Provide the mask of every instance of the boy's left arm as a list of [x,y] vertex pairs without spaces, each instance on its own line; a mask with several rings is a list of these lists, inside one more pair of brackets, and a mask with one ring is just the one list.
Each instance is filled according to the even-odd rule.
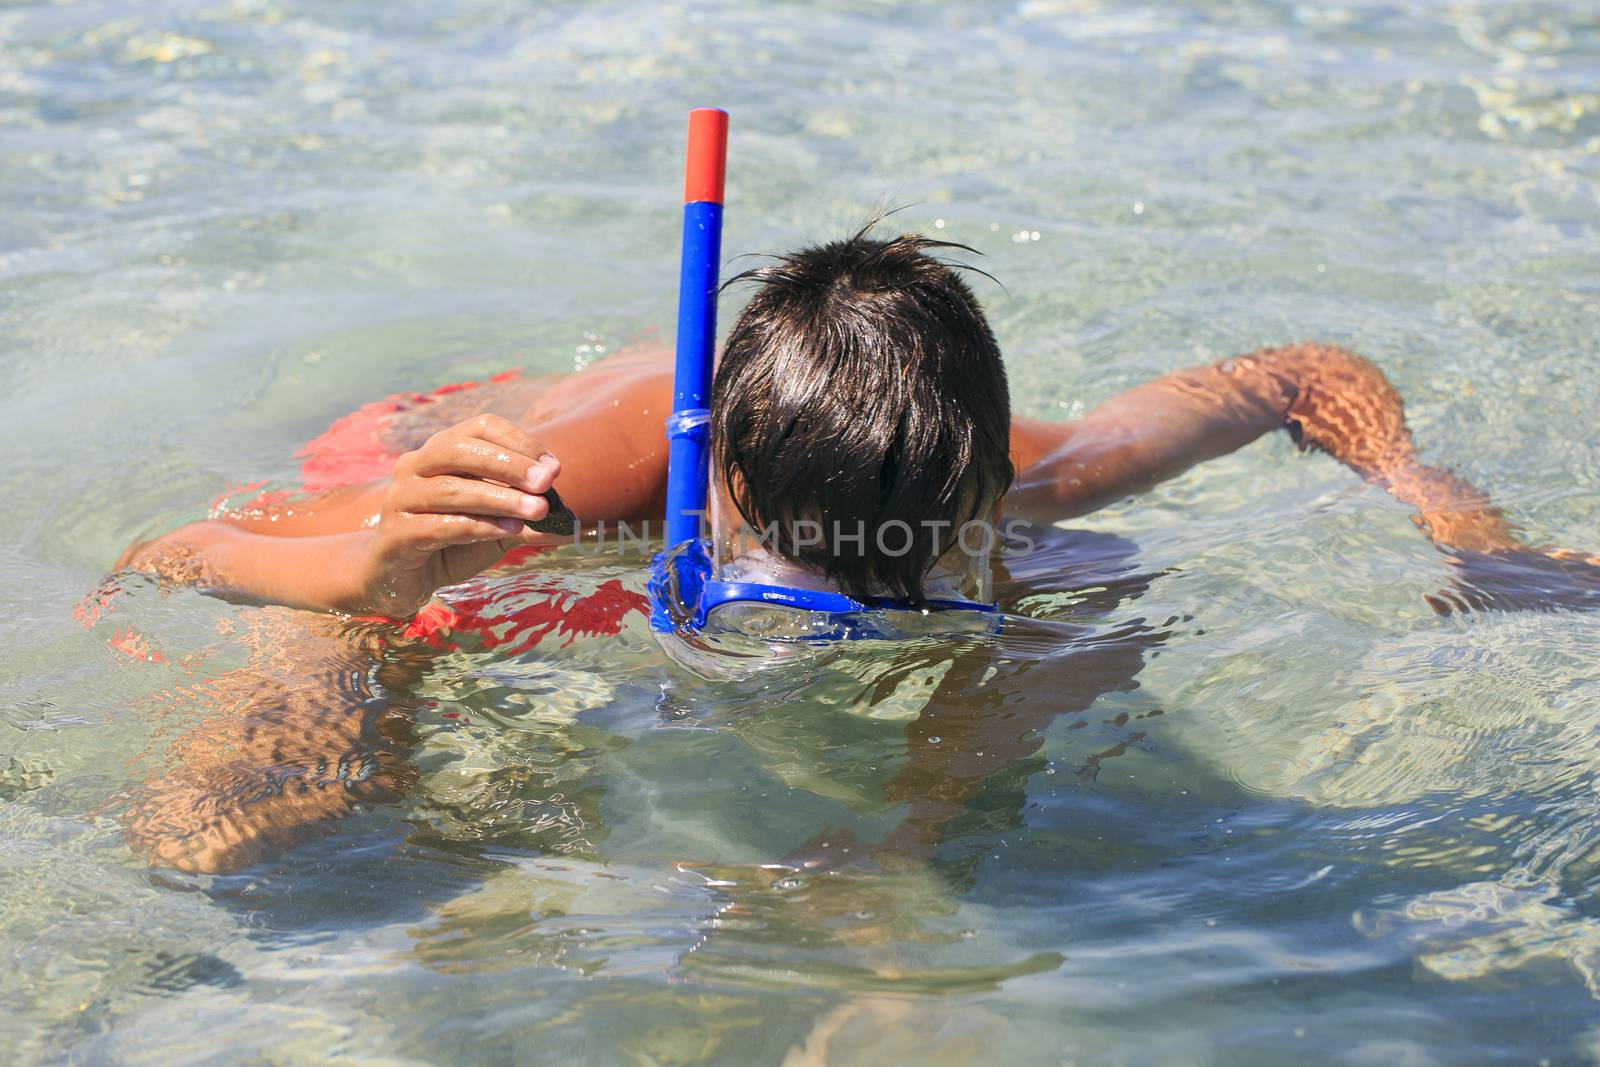
[[1272,430],[1287,429],[1302,448],[1322,450],[1417,511],[1413,520],[1456,568],[1455,589],[1429,601],[1436,609],[1585,607],[1600,604],[1600,566],[1594,558],[1526,545],[1484,492],[1448,470],[1423,464],[1406,425],[1402,399],[1380,370],[1363,357],[1335,346],[1309,343],[1269,349],[1164,376],[1113,397],[1076,422],[1064,425],[1018,420],[1013,427],[1013,453],[1019,473],[1006,510],[1047,521],[1084,514],[1235,449]]
[[336,822],[372,804],[394,801],[407,793],[419,776],[411,760],[413,699],[408,687],[432,650],[407,642],[392,628],[373,623],[344,622],[327,616],[269,608],[251,612],[240,631],[240,644],[251,653],[248,662],[194,684],[165,689],[153,699],[161,715],[205,713],[171,742],[160,770],[135,789],[123,818],[125,836],[134,851],[152,863],[184,871],[215,874],[239,870],[330,830]]

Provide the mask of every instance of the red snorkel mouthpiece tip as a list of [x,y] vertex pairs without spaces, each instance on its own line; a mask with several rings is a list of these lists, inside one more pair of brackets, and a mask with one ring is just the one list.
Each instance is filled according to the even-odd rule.
[[685,180],[684,203],[706,202],[722,204],[724,196],[728,126],[728,113],[720,108],[699,108],[689,111],[688,146]]

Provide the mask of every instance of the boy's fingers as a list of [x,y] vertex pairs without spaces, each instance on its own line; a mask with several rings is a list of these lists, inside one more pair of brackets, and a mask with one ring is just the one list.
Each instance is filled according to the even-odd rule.
[[407,532],[410,540],[425,551],[432,551],[447,546],[517,538],[523,528],[521,519],[457,514],[422,514],[411,516]]
[[418,477],[405,482],[403,495],[398,502],[403,511],[415,514],[463,514],[510,518],[522,521],[537,521],[549,515],[550,507],[544,497],[513,488],[476,479],[449,475]]
[[461,425],[465,436],[484,440],[526,457],[530,457],[548,468],[552,479],[559,475],[561,467],[559,460],[545,449],[542,443],[513,422],[499,416],[483,414]]
[[546,451],[542,443],[513,422],[499,416],[483,414],[453,428],[466,438],[482,440],[525,457],[530,457],[548,467],[552,478],[560,474],[560,462]]
[[549,489],[559,471],[559,465],[552,456],[529,456],[481,438],[449,437],[442,440],[431,440],[415,457],[411,464],[411,473],[423,478],[450,475],[493,479],[529,492],[542,493]]
[[480,414],[446,431],[463,437],[481,439],[511,451],[537,457],[543,450],[542,445],[528,433],[510,421],[502,417],[488,414]]

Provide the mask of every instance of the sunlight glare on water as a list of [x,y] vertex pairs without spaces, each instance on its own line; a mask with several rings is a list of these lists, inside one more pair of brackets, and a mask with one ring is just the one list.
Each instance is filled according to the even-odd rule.
[[[852,648],[712,680],[670,669],[636,606],[645,579],[639,559],[565,551],[451,593],[506,610],[581,609],[417,664],[406,684],[290,611],[242,608],[130,578],[107,604],[84,602],[127,542],[197,518],[230,485],[294,486],[300,445],[364,402],[522,367],[528,375],[581,370],[616,348],[660,342],[673,323],[683,112],[716,103],[733,113],[725,252],[731,257],[840,235],[879,204],[907,205],[892,223],[977,247],[1019,414],[1061,420],[1151,375],[1267,345],[1315,337],[1367,354],[1401,389],[1423,452],[1488,489],[1533,541],[1599,551],[1600,21],[1591,3],[1275,3],[735,4],[110,0],[0,8],[0,333],[0,575],[9,590],[0,681],[0,1041],[12,1063],[421,1063],[1424,1064],[1600,1061],[1599,629],[1584,613],[1435,616],[1422,601],[1447,575],[1402,508],[1330,461],[1269,438],[1053,534],[1043,568],[1004,591],[1015,619],[1000,638]],[[150,870],[124,839],[123,817],[188,744],[241,745],[224,727],[241,709],[286,723],[308,752],[364,722],[361,754],[334,769],[373,793],[331,832],[214,878]],[[890,840],[877,864],[824,865]]]

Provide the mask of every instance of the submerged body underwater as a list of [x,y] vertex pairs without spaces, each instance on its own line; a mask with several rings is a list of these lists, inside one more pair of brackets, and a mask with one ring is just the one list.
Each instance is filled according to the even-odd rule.
[[[137,8],[21,5],[0,16],[0,195],[21,206],[0,228],[8,470],[0,479],[1,566],[12,590],[0,682],[0,1043],[17,1062],[886,1063],[1580,1063],[1600,1060],[1595,616],[1580,611],[1432,611],[1451,573],[1399,504],[1279,434],[1085,518],[1026,530],[1035,549],[997,556],[1000,634],[806,648],[701,678],[672,664],[647,623],[644,558],[617,542],[535,551],[455,588],[406,626],[228,603],[125,574],[95,587],[127,540],[218,510],[293,508],[295,493],[367,481],[451,416],[532,398],[557,374],[585,373],[671,315],[680,98],[730,100],[740,116],[728,249],[763,249],[838,230],[889,188],[911,227],[977,245],[1007,290],[984,290],[1022,415],[1057,422],[1156,374],[1295,338],[1323,337],[1370,356],[1397,382],[1426,455],[1486,488],[1533,543],[1600,548],[1593,363],[1600,222],[1593,81],[1600,25],[1582,4],[1301,7],[1025,3],[958,10],[822,4],[800,26],[748,8],[165,4]],[[151,866],[133,846],[200,839],[235,860],[215,875]]]

